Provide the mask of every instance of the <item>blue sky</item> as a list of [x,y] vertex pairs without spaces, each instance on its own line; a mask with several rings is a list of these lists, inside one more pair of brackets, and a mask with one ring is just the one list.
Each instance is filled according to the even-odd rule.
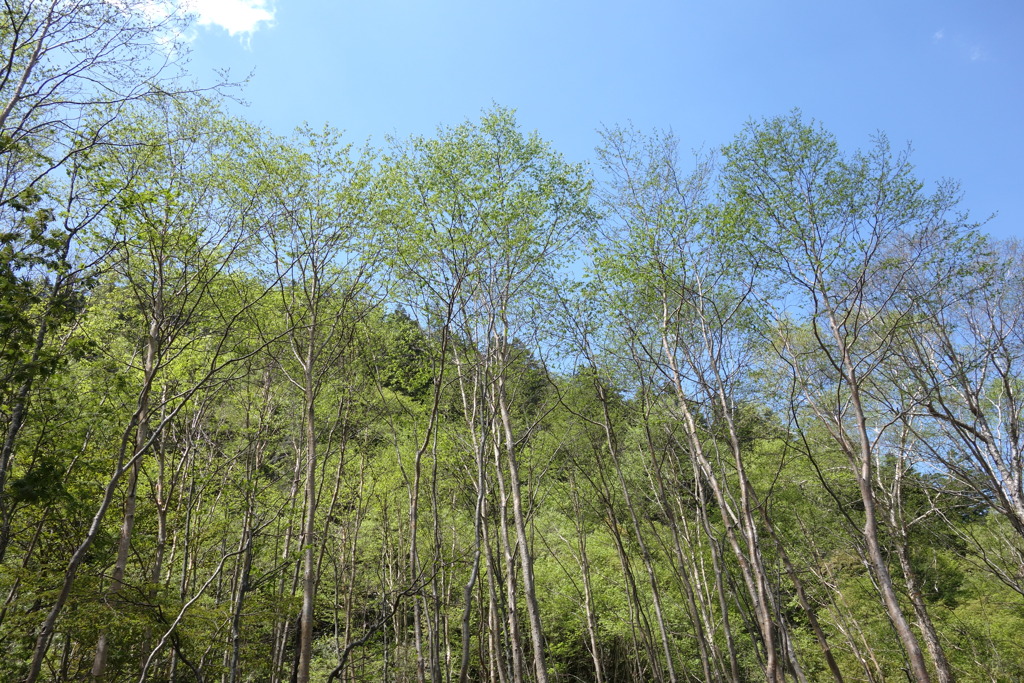
[[305,121],[344,128],[350,141],[384,145],[386,135],[431,134],[438,126],[476,117],[493,103],[517,109],[522,127],[536,130],[571,161],[591,161],[600,126],[631,122],[641,129],[672,128],[684,148],[714,148],[731,140],[748,119],[784,114],[796,106],[837,135],[845,150],[866,146],[873,132],[886,131],[895,147],[911,142],[920,177],[928,182],[947,176],[961,181],[967,207],[976,219],[999,213],[985,228],[999,237],[1024,236],[1024,3],[1019,0],[862,0],[856,3],[827,0],[612,1],[370,0],[191,0],[200,20],[191,37],[191,71],[201,81],[212,81],[213,68],[230,68],[234,77],[255,74],[243,94],[250,104],[242,114],[283,134]]

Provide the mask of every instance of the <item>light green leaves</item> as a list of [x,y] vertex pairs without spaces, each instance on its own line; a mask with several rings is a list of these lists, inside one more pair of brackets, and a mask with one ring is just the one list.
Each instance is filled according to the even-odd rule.
[[440,129],[435,139],[415,138],[397,148],[389,163],[390,188],[396,196],[391,214],[395,248],[393,263],[400,278],[416,289],[426,287],[435,292],[456,290],[486,299],[498,310],[541,294],[559,268],[572,259],[577,239],[591,228],[595,216],[589,205],[590,182],[581,166],[567,163],[534,133],[522,134],[511,110],[498,108],[486,113],[479,122]]

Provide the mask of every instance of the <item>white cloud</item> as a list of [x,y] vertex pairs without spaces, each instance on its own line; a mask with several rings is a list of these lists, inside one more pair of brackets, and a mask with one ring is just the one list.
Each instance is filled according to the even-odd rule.
[[[238,36],[243,44],[248,46],[254,33],[261,28],[268,28],[274,26],[276,10],[273,0],[105,0],[110,4],[125,12],[129,12],[155,25],[163,24],[164,32],[155,37],[169,55],[176,54],[178,45],[196,40],[198,28],[222,28],[233,37]],[[174,21],[164,24],[175,17],[188,20],[185,25]]]
[[941,41],[945,36],[943,29],[938,29],[933,35],[933,40],[936,42]]
[[223,28],[232,36],[249,37],[260,28],[273,26],[276,11],[269,0],[185,0],[182,4],[184,9],[194,14],[198,26]]

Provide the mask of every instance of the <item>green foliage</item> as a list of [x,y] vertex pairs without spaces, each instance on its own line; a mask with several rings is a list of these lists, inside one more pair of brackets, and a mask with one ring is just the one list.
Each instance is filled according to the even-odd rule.
[[[757,557],[776,630],[785,629],[808,681],[832,675],[812,623],[818,622],[844,678],[884,680],[905,676],[907,663],[867,565],[865,501],[847,439],[857,431],[844,344],[857,373],[872,450],[868,487],[877,502],[879,542],[901,609],[914,620],[912,581],[958,680],[1014,680],[1024,676],[1021,534],[985,467],[1013,451],[1019,392],[1018,255],[997,251],[956,215],[952,185],[926,194],[907,160],[879,135],[867,152],[844,154],[832,134],[796,114],[749,124],[725,150],[719,176],[710,158],[684,168],[671,135],[609,129],[597,158],[608,172],[599,231],[588,176],[504,109],[396,145],[382,161],[345,143],[332,128],[280,138],[223,114],[216,100],[157,98],[130,105],[106,132],[117,144],[78,155],[74,210],[59,214],[54,181],[6,197],[0,206],[0,421],[12,445],[4,465],[0,529],[0,680],[26,678],[42,621],[57,599],[73,556],[89,533],[41,678],[85,679],[101,633],[111,639],[110,678],[147,678],[264,680],[289,678],[295,665],[305,551],[311,549],[316,580],[313,676],[327,678],[348,645],[345,680],[456,677],[465,647],[471,680],[510,676],[515,646],[531,661],[522,557],[532,560],[551,679],[593,680],[595,656],[607,681],[666,678],[670,662],[678,680],[764,679],[766,647],[747,580]],[[128,504],[136,504],[122,586],[110,590]],[[131,491],[117,445],[132,449],[141,424],[149,433]],[[591,247],[588,281],[563,288],[586,239]],[[0,155],[29,155],[27,143],[5,134]],[[516,540],[515,487],[519,487],[527,546]],[[988,442],[978,426],[989,413],[1006,421]],[[933,351],[931,366],[915,350],[918,341]],[[977,386],[953,399],[967,377]]]
[[497,108],[484,114],[480,122],[439,129],[437,139],[416,138],[397,148],[384,176],[396,199],[386,210],[389,224],[399,231],[389,236],[394,249],[391,261],[398,281],[412,304],[423,294],[433,300],[430,315],[445,315],[436,309],[474,302],[474,308],[486,305],[494,316],[517,309],[527,312],[544,293],[558,269],[571,259],[575,241],[590,229],[595,216],[589,207],[590,183],[580,165],[569,164],[536,134],[521,133],[512,110]]
[[382,349],[379,357],[374,360],[379,380],[384,387],[401,392],[415,399],[425,399],[433,386],[432,349],[435,344],[403,310],[399,309],[381,319],[380,337]]

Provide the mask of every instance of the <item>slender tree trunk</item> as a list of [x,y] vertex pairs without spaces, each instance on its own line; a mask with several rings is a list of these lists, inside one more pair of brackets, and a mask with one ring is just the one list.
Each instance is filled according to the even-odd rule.
[[[894,532],[896,552],[909,597],[915,613],[918,628],[922,635],[928,653],[936,672],[936,677],[940,683],[952,683],[954,678],[944,651],[922,595],[919,581],[911,562],[909,542],[909,531],[903,507],[903,488],[906,463],[901,454],[896,461],[888,513],[890,525]],[[906,430],[901,436],[905,438],[907,434]]]
[[236,585],[231,615],[231,642],[229,672],[229,683],[238,683],[241,679],[240,661],[242,638],[242,617],[245,595],[249,587],[249,580],[252,564],[252,532],[254,509],[254,501],[251,497],[243,518],[243,527],[239,550],[242,554],[241,565]]
[[[821,553],[814,541],[815,531],[808,528],[801,520],[801,538],[806,540],[811,556],[808,567],[820,584],[824,587],[834,614],[834,627],[841,633],[855,658],[860,664],[864,672],[865,680],[874,683],[882,678],[881,669],[865,639],[859,624],[846,607],[846,602],[831,571],[829,564],[825,559],[826,554]],[[866,656],[858,642],[858,636],[868,653]]]
[[[515,671],[508,670],[509,662],[505,656],[503,644],[503,621],[499,604],[497,584],[500,577],[498,565],[492,553],[489,529],[489,525],[485,522],[483,529],[487,563],[488,618],[487,635],[491,677],[492,682],[496,676],[499,683],[508,683],[510,676],[515,677]],[[516,644],[511,641],[509,647],[515,652]],[[510,641],[512,637],[510,633],[508,637]]]
[[829,643],[815,612],[807,598],[802,581],[792,563],[766,511],[762,507],[762,515],[767,532],[775,542],[777,549],[796,592],[799,602],[824,656],[834,679],[838,683],[843,683],[843,678],[841,672],[835,660]]
[[501,462],[497,441],[495,439],[493,447],[499,498],[498,512],[499,518],[499,538],[504,560],[508,632],[512,661],[513,682],[520,683],[524,682],[524,657],[517,609],[518,601],[515,562],[515,554],[516,548],[511,539],[508,528],[508,487]]
[[[758,527],[754,516],[753,507],[756,503],[756,495],[748,479],[743,461],[743,455],[732,416],[732,407],[727,399],[722,378],[717,363],[712,363],[712,372],[715,378],[716,393],[722,412],[722,419],[726,426],[740,490],[741,524],[755,586],[755,613],[765,640],[767,676],[769,681],[785,679],[782,666],[778,659],[778,639],[788,642],[789,635],[782,619],[778,618],[761,552]],[[793,663],[795,671],[800,672],[800,667],[794,656]],[[768,514],[761,505],[762,514]]]
[[305,505],[302,532],[302,601],[299,621],[298,658],[296,677],[297,683],[309,683],[312,656],[313,634],[317,580],[314,550],[317,496],[316,477],[316,461],[317,439],[316,435],[314,395],[312,376],[312,351],[310,351],[304,371],[305,379],[304,436],[305,476]]
[[[606,493],[603,497],[606,511],[606,519],[616,550],[623,576],[629,613],[633,652],[639,654],[641,650],[645,653],[656,678],[661,678],[659,660],[650,625],[641,600],[627,550],[623,542],[622,534],[615,516],[615,511]],[[637,657],[638,666],[641,657]],[[637,638],[638,629],[640,634]]]
[[[665,483],[659,465],[656,469],[656,487],[660,504],[668,524],[672,542],[672,550],[678,564],[675,574],[678,579],[684,595],[687,609],[695,632],[694,634],[702,667],[702,671],[705,681],[713,680],[710,660],[708,640],[703,616],[697,606],[693,586],[688,572],[694,571],[694,566],[685,555],[678,522],[674,509],[669,501]],[[653,454],[653,443],[648,435],[649,447]]]
[[915,612],[918,627],[922,634],[928,652],[936,671],[936,678],[941,683],[952,683],[954,678],[944,651],[922,595],[920,584],[915,572],[910,562],[909,551],[905,537],[902,533],[900,538],[897,542],[897,553],[909,596]]
[[[288,593],[294,596],[298,583],[298,565],[293,566],[291,585],[289,591],[288,574],[284,569],[292,563],[287,561],[291,552],[295,521],[296,509],[298,505],[298,492],[303,464],[303,451],[297,448],[289,494],[290,509],[285,521],[285,527],[281,556],[283,566],[278,587],[278,599],[283,601]],[[292,623],[291,614],[285,616],[283,621],[276,619],[273,634],[274,647],[272,651],[272,683],[280,682],[284,664],[284,658]]]
[[[130,469],[127,487],[123,520],[120,534],[116,559],[113,571],[111,575],[111,583],[107,591],[107,600],[113,602],[116,610],[116,598],[122,587],[130,548],[130,541],[135,519],[136,503],[136,495],[140,462],[136,461]],[[100,634],[95,651],[94,660],[90,674],[92,678],[99,679],[104,677],[109,649],[108,632],[105,628]]]
[[[691,454],[698,477],[702,477],[710,488],[723,517],[725,536],[738,563],[746,590],[752,603],[757,629],[753,632],[762,642],[766,653],[765,675],[769,683],[774,683],[781,675],[777,657],[776,626],[771,609],[763,567],[759,561],[760,555],[754,540],[749,537],[750,530],[736,514],[726,495],[713,467],[709,461],[700,440],[695,420],[682,389],[677,370],[672,370],[679,398],[677,403],[685,421]],[[743,535],[743,545],[736,536],[737,526]],[[711,534],[709,525],[705,530]]]
[[526,601],[534,660],[534,665],[537,683],[547,683],[547,670],[545,662],[545,647],[539,605],[537,601],[533,567],[533,559],[526,528],[521,489],[521,482],[513,432],[503,377],[499,375],[497,381],[497,400],[503,432],[506,459],[509,467],[510,488],[513,506],[513,518],[519,550],[520,563],[523,576],[523,587]]
[[593,666],[595,683],[604,683],[604,677],[599,630],[591,582],[591,568],[587,550],[587,535],[585,526],[583,506],[579,494],[576,477],[570,477],[570,490],[573,512],[573,520],[576,532],[576,548],[579,566],[584,592],[584,602],[585,622]]
[[[136,432],[134,458],[130,471],[125,498],[125,506],[116,559],[111,578],[111,583],[107,591],[107,600],[116,604],[117,596],[121,589],[127,566],[132,534],[134,526],[137,500],[137,487],[141,460],[140,456],[150,440],[149,417],[149,395],[156,369],[161,314],[159,304],[149,326],[144,364],[144,388],[140,395],[136,416]],[[91,676],[98,679],[104,677],[108,655],[108,633],[104,628],[98,639]]]
[[[900,607],[879,539],[875,498],[873,488],[873,454],[864,411],[861,403],[859,379],[855,373],[848,349],[843,345],[843,360],[850,391],[850,400],[855,413],[859,446],[848,445],[847,452],[852,455],[859,452],[859,461],[854,468],[865,516],[864,533],[869,559],[876,576],[878,587],[888,614],[906,651],[914,678],[920,683],[928,683],[930,678],[921,648]],[[836,331],[837,342],[843,343]],[[841,431],[841,425],[836,425],[837,432]]]
[[473,560],[470,574],[463,588],[463,608],[461,622],[461,631],[462,639],[459,678],[460,683],[469,683],[469,668],[471,649],[471,641],[470,624],[473,600],[473,590],[480,572],[483,536],[484,508],[486,497],[485,465],[484,454],[481,450],[487,446],[481,443],[481,448],[476,449],[476,462],[477,466],[476,481],[477,496],[474,511],[474,535]]
[[[610,414],[608,410],[607,397],[601,384],[597,382],[597,390],[603,412],[603,423],[606,442],[629,516],[634,533],[648,577],[649,585],[651,589],[654,609],[669,679],[672,683],[676,683],[676,676],[667,629],[664,618],[660,590],[650,551],[646,542],[633,504],[629,486],[626,481],[622,471],[617,441],[614,436]],[[662,678],[661,668],[655,659],[652,663],[658,678]]]
[[[725,576],[727,571],[722,556],[721,545],[713,530],[704,505],[698,503],[697,512],[700,523],[711,550],[713,575],[715,587],[713,591],[706,589],[707,593],[717,595],[722,619],[722,627],[726,640],[727,650],[729,655],[730,677],[733,681],[741,680],[739,669],[738,656],[734,636],[731,627],[728,605],[726,601]],[[695,485],[697,490],[697,497],[700,502],[705,499],[703,475],[695,461],[692,465]]]

